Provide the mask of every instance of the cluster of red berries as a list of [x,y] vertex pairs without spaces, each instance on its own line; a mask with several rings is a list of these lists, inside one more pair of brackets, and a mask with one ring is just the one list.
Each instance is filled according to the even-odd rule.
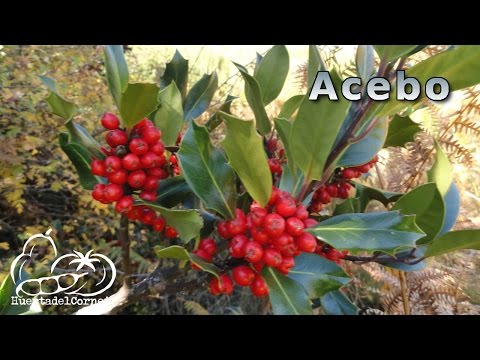
[[138,220],[147,225],[152,225],[154,230],[158,232],[164,231],[165,236],[172,238],[177,236],[175,229],[166,226],[165,221],[161,216],[157,216],[153,210],[145,206],[134,206],[134,200],[132,194],[138,193],[141,198],[147,201],[155,201],[157,188],[161,179],[167,178],[169,174],[166,170],[167,162],[164,145],[161,139],[161,132],[149,119],[144,119],[134,126],[130,134],[119,128],[121,122],[114,114],[106,112],[100,121],[104,128],[109,130],[106,135],[106,141],[111,149],[101,148],[106,156],[105,160],[94,159],[91,164],[91,170],[94,175],[108,178],[108,184],[96,184],[91,195],[95,200],[108,204],[116,202],[115,208],[117,212],[126,214],[130,220]]
[[270,140],[265,140],[264,147],[266,151],[268,158],[268,163],[272,174],[280,176],[282,173],[282,160],[284,156],[284,150],[280,149],[278,152],[278,158],[277,155],[278,140],[272,137]]
[[[268,294],[268,288],[260,273],[264,265],[275,268],[283,274],[288,274],[295,264],[294,257],[303,252],[313,253],[317,248],[317,239],[312,235],[304,231],[304,229],[316,225],[317,221],[308,217],[308,212],[302,204],[297,205],[293,197],[289,194],[274,187],[269,201],[266,207],[262,207],[254,201],[250,208],[250,212],[247,216],[241,209],[237,209],[235,219],[218,223],[217,230],[220,237],[229,241],[229,250],[232,257],[245,260],[245,264],[235,267],[232,272],[233,279],[239,286],[249,286],[254,296],[263,296]],[[228,294],[233,289],[231,280],[228,275],[224,274],[220,277],[221,283],[215,277],[210,284],[210,290],[212,294]],[[210,262],[213,255],[201,244],[195,254]]]
[[368,172],[378,160],[378,156],[375,156],[371,161],[365,164],[354,167],[345,168],[336,174],[332,182],[321,187],[314,193],[311,204],[308,210],[313,213],[317,213],[321,211],[324,205],[329,204],[333,198],[347,199],[353,186],[348,181],[352,179],[357,178]]

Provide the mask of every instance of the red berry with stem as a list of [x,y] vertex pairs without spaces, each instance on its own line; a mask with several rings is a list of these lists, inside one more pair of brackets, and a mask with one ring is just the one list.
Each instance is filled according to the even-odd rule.
[[178,162],[177,157],[173,154],[172,154],[169,159],[170,163],[173,165],[177,165]]
[[141,131],[142,130],[145,128],[149,127],[153,127],[154,125],[152,121],[147,118],[145,118],[142,120],[134,126],[134,129]]
[[263,261],[258,261],[260,262],[253,263],[251,264],[255,270],[257,272],[261,272],[265,264],[264,265]]
[[232,274],[234,281],[240,286],[250,286],[253,282],[255,277],[255,273],[250,267],[243,265],[239,266],[238,266],[233,269]]
[[249,241],[245,246],[245,255],[244,257],[246,261],[253,263],[262,260],[263,255],[264,251],[263,250],[263,246],[259,243],[255,241]]
[[117,116],[109,112],[107,112],[102,116],[101,121],[102,125],[105,129],[112,130],[118,129],[120,122]]
[[317,241],[315,237],[312,235],[308,233],[303,233],[303,234],[297,237],[296,238],[296,246],[297,244],[299,250],[304,252],[313,253],[315,250],[317,245]]
[[110,202],[118,201],[123,195],[123,190],[121,186],[117,184],[110,184],[105,187],[103,194],[104,192],[104,197],[105,201]]
[[288,196],[289,197],[283,197],[278,200],[275,205],[276,212],[280,215],[286,218],[291,216],[295,213],[297,209],[295,201],[292,197]]
[[229,244],[229,249],[232,256],[232,257],[237,258],[242,258],[245,256],[246,252],[246,246],[249,242],[249,238],[244,235],[240,234],[233,237]]
[[118,213],[127,213],[131,211],[133,207],[133,199],[131,196],[127,195],[128,196],[123,196],[117,203],[115,209]]
[[146,201],[154,202],[156,200],[156,196],[157,196],[156,192],[146,191],[142,191],[139,196],[142,199]]
[[229,295],[233,292],[233,283],[231,279],[228,275],[224,274],[223,274],[219,276],[220,280],[216,277],[213,278],[210,284],[210,292],[214,295],[218,295],[222,294]]
[[135,206],[126,214],[129,220],[133,221],[135,220],[139,220],[141,216],[143,213],[143,208],[140,206]]
[[275,238],[280,236],[285,230],[285,221],[283,217],[278,214],[270,214],[265,217],[263,225],[265,230],[270,237]]
[[115,184],[122,185],[126,183],[127,181],[128,175],[127,171],[123,169],[119,169],[119,170],[109,174],[108,177],[109,182]]
[[294,217],[291,217],[286,220],[286,231],[292,236],[298,236],[302,234],[305,227],[303,221],[298,218]]
[[217,278],[215,276],[211,281],[209,285],[209,290],[211,294],[217,296],[222,294],[222,290],[221,289]]
[[172,227],[167,227],[165,230],[165,236],[168,238],[173,238],[171,239],[178,237],[178,234],[176,230]]
[[156,177],[160,179],[166,179],[168,176],[168,174],[164,169],[158,167],[154,168],[146,169],[148,175],[150,175]]
[[166,223],[164,218],[160,216],[159,216],[155,218],[152,223],[153,229],[156,232],[161,232],[165,229]]
[[233,236],[230,232],[229,227],[229,222],[225,221],[221,221],[223,222],[219,222],[217,226],[217,231],[220,237],[224,238],[225,239],[229,239]]
[[199,244],[199,249],[201,249],[207,252],[208,254],[213,255],[214,255],[217,250],[217,246],[215,242],[212,238],[204,238],[206,239],[202,239]]
[[268,214],[267,210],[263,208],[258,207],[251,209],[251,216],[252,224],[256,226],[260,226],[262,225],[265,218]]
[[149,144],[153,144],[159,141],[159,140],[161,136],[161,131],[155,127],[151,126],[152,127],[146,127],[141,130],[141,137]]
[[270,170],[273,174],[279,174],[282,172],[282,168],[279,160],[275,158],[270,158],[272,159],[268,159],[268,162]]
[[136,170],[131,172],[128,176],[128,183],[132,188],[137,189],[141,188],[144,184],[146,180],[147,176],[143,170]]
[[140,220],[143,224],[148,225],[152,225],[156,217],[156,215],[154,211],[148,208],[145,208],[142,215],[141,214]]
[[269,248],[264,250],[263,258],[263,262],[268,266],[275,267],[279,266],[282,262],[282,257],[281,252],[275,249]]
[[229,222],[229,232],[234,236],[238,234],[242,234],[246,232],[247,228],[246,219],[246,217],[244,213],[241,209],[236,209],[236,218],[230,221]]
[[128,137],[126,133],[122,130],[116,129],[117,130],[112,130],[107,133],[106,138],[107,143],[113,148],[120,145],[126,145],[128,141]]
[[356,170],[361,173],[365,173],[369,172],[369,171],[371,167],[372,166],[368,163],[366,164],[365,164],[355,167]]
[[292,236],[286,233],[285,233],[280,236],[279,237],[272,240],[272,244],[276,249],[280,250],[290,243],[293,243],[294,240]]
[[123,168],[129,171],[139,170],[142,166],[140,160],[140,158],[136,155],[132,153],[129,153],[123,157],[121,161],[122,163]]
[[254,295],[258,297],[264,296],[268,294],[269,292],[268,286],[262,276],[258,274],[257,273],[250,287],[251,290],[253,294]]
[[[196,255],[198,256],[207,262],[211,262],[212,260],[212,255],[210,254],[206,251],[202,249],[198,249],[192,252]],[[192,268],[195,270],[199,271],[202,269],[194,263],[192,263]]]
[[138,155],[138,156],[143,155],[148,152],[149,148],[149,147],[146,141],[141,138],[134,138],[130,141],[129,145],[129,149],[133,154]]
[[349,198],[349,190],[351,189],[351,185],[347,183],[341,183],[338,189],[338,195],[336,195],[340,198],[345,199]]
[[106,174],[109,174],[114,172],[122,168],[122,161],[119,157],[115,156],[108,156],[105,160],[104,162],[106,170]]
[[102,177],[106,175],[106,167],[104,162],[100,160],[96,159],[92,161],[91,166],[91,173],[97,176],[102,176]]
[[102,202],[104,201],[104,190],[106,186],[107,185],[101,184],[96,184],[93,189],[92,196],[95,200]]
[[275,138],[271,138],[267,143],[267,150],[271,152],[275,152],[277,148],[278,140]]

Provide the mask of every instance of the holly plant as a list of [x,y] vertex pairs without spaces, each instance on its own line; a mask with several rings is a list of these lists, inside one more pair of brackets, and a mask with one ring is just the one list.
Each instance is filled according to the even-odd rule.
[[[343,267],[346,262],[372,262],[403,271],[417,271],[427,266],[426,259],[460,249],[480,249],[480,230],[450,231],[459,212],[458,191],[452,180],[452,169],[441,147],[437,145],[435,162],[428,174],[428,182],[405,194],[388,192],[362,184],[359,179],[366,176],[378,160],[377,154],[386,144],[400,146],[413,139],[404,110],[421,108],[424,92],[414,103],[397,100],[393,93],[387,101],[374,101],[366,95],[353,102],[338,94],[338,101],[323,97],[310,101],[308,93],[289,98],[275,117],[269,116],[265,108],[280,95],[289,71],[289,55],[285,46],[274,46],[263,56],[258,56],[253,74],[244,66],[234,63],[245,83],[245,96],[255,119],[241,119],[230,112],[230,104],[237,99],[231,95],[205,123],[197,120],[208,109],[218,87],[216,73],[205,75],[188,90],[188,62],[177,51],[158,83],[131,83],[122,46],[106,46],[104,50],[107,82],[118,109],[115,114],[106,112],[101,119],[105,131],[105,141],[100,143],[74,120],[78,108],[59,94],[54,79],[41,78],[50,91],[46,100],[55,114],[65,119],[66,132],[59,135],[60,146],[77,169],[81,185],[98,201],[111,205],[120,218],[119,239],[122,243],[124,284],[121,293],[116,294],[117,303],[96,313],[112,312],[151,293],[169,294],[208,286],[212,295],[229,296],[236,286],[249,287],[253,297],[268,297],[273,314],[310,314],[320,305],[324,314],[356,314],[358,309],[341,290],[350,280]],[[448,79],[451,92],[480,83],[480,47],[456,46],[409,67],[406,74],[424,84],[431,76]],[[363,80],[355,92],[365,95],[367,82],[373,77],[382,77],[395,84],[396,70],[404,69],[407,59],[425,47],[416,45],[394,46],[362,46],[357,49],[356,73]],[[158,245],[150,250],[159,258],[177,259],[175,267],[159,267],[145,278],[136,281],[132,276],[128,222],[142,223],[158,235]],[[307,88],[311,88],[319,71],[328,71],[334,87],[339,93],[343,78],[334,68],[327,69],[317,46],[309,46]],[[365,212],[371,200],[381,201],[388,211]],[[212,142],[211,133],[223,123],[225,135],[218,144]],[[187,282],[185,274],[193,271],[198,273]],[[90,307],[79,310],[88,313]]]

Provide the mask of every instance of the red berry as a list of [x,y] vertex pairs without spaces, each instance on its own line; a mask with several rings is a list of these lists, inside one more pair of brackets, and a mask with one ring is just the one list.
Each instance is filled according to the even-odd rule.
[[260,262],[252,263],[252,265],[255,270],[255,271],[260,272],[261,272],[264,266],[264,265],[263,261],[258,261]]
[[233,237],[229,244],[229,249],[232,256],[232,257],[237,258],[241,258],[245,256],[246,252],[246,246],[248,242],[249,244],[249,238],[244,235],[240,234]]
[[275,267],[279,266],[282,262],[282,256],[280,252],[281,251],[276,250],[276,249],[269,248],[264,250],[263,259],[264,263],[268,266]]
[[150,151],[148,152],[142,156],[140,158],[141,163],[144,168],[152,168],[161,166],[161,160],[160,156]]
[[135,206],[126,214],[128,218],[128,219],[133,221],[135,220],[139,220],[141,216],[143,213],[143,207],[139,206]]
[[277,148],[277,146],[278,140],[275,138],[271,138],[267,143],[267,150],[271,152],[275,152]]
[[281,251],[282,256],[296,256],[300,254],[300,252],[297,245],[294,243],[289,243],[282,248]]
[[220,275],[220,282],[217,277],[213,278],[210,284],[210,292],[214,295],[218,295],[223,294],[228,295],[232,293],[233,291],[233,283],[231,279],[228,275],[224,274]]
[[149,144],[153,144],[159,141],[159,140],[161,136],[161,131],[155,127],[151,126],[152,127],[144,127],[141,131],[141,135],[144,140]]
[[142,191],[139,196],[142,199],[146,201],[154,202],[156,200],[156,196],[157,196],[156,192],[146,191]]
[[236,209],[236,213],[237,217],[229,222],[229,230],[230,234],[234,236],[238,234],[242,234],[246,232],[247,228],[246,219],[244,212],[240,209]]
[[176,238],[178,235],[177,231],[172,227],[167,227],[165,230],[165,236],[168,238]]
[[154,211],[148,208],[145,208],[142,215],[141,214],[140,220],[143,224],[148,225],[152,225],[156,217],[156,215]]
[[253,282],[255,277],[255,273],[250,267],[243,265],[234,268],[232,272],[233,278],[236,283],[241,286],[250,286]]
[[244,255],[245,260],[249,262],[254,263],[261,260],[263,256],[264,251],[262,246],[259,242],[253,241],[249,242],[245,245],[245,257]]
[[112,130],[107,133],[106,138],[107,143],[113,148],[120,145],[126,145],[128,141],[128,137],[126,133],[122,130],[116,129],[117,130]]
[[337,194],[338,190],[337,186],[333,184],[330,184],[325,187],[325,188],[327,192],[332,198],[337,197]]
[[290,235],[294,236],[298,236],[302,234],[305,226],[304,225],[303,221],[295,217],[291,217],[286,220],[286,230]]
[[[210,254],[206,251],[202,249],[198,249],[192,252],[207,262],[211,262],[212,260],[212,255]],[[195,270],[200,271],[201,269],[200,267],[193,263],[192,264],[192,268]]]
[[336,249],[330,248],[330,249],[326,251],[326,258],[332,261],[336,261],[340,258],[338,258],[338,253],[339,253]]
[[142,120],[134,126],[134,130],[135,129],[140,131],[144,129],[144,128],[151,127],[155,126],[152,121],[147,118],[145,118]]
[[150,175],[156,177],[160,179],[166,179],[168,176],[168,174],[164,169],[158,167],[154,168],[146,169],[148,175]]
[[160,156],[164,154],[165,148],[163,142],[159,141],[150,146],[149,150],[156,154]]
[[251,218],[253,225],[257,226],[261,226],[264,220],[268,213],[266,209],[258,207],[251,209]]
[[143,189],[147,191],[156,191],[158,188],[160,179],[156,177],[152,176],[147,176],[145,181],[143,185]]
[[271,172],[275,174],[281,174],[282,172],[282,168],[279,160],[275,158],[270,158],[272,159],[268,159],[268,161],[269,167]]
[[153,230],[156,232],[162,232],[164,229],[166,225],[165,219],[163,217],[159,216],[155,218],[152,223],[153,227]]
[[211,238],[204,238],[206,239],[201,240],[199,244],[199,249],[201,249],[207,252],[208,254],[213,255],[214,255],[217,250],[217,247],[215,241]]
[[115,156],[108,156],[105,160],[104,162],[106,170],[106,174],[109,174],[114,172],[122,168],[122,161],[119,157]]
[[318,224],[318,220],[317,222],[316,220],[312,218],[309,218],[305,220],[304,221],[305,228],[309,228],[313,227]]
[[110,184],[105,187],[104,192],[103,191],[105,201],[110,202],[118,201],[123,195],[123,190],[121,186],[117,184]]
[[220,288],[218,280],[215,276],[211,281],[209,285],[209,290],[211,294],[217,296],[221,294],[222,294],[222,290]]
[[285,230],[285,220],[278,214],[270,214],[265,217],[264,222],[264,228],[268,235],[273,238],[279,237]]
[[268,205],[272,205],[275,204],[278,199],[280,194],[280,190],[278,188],[274,187],[273,186],[272,191],[270,198],[268,202]]
[[309,214],[307,210],[303,204],[301,204],[297,206],[297,209],[293,216],[301,220],[304,220],[308,218]]
[[294,257],[292,256],[283,256],[282,258],[282,262],[277,268],[277,270],[285,275],[286,275],[289,273],[290,269],[294,267],[295,266]]
[[294,240],[292,236],[286,233],[284,233],[280,236],[272,240],[272,243],[275,248],[279,250],[283,249],[285,246],[291,243],[293,243]]
[[347,183],[341,183],[338,189],[338,195],[336,195],[340,198],[345,199],[349,198],[349,191],[351,187],[351,185]]
[[130,153],[123,157],[122,161],[122,165],[125,170],[132,171],[137,170],[141,168],[141,164],[140,159],[136,154]]
[[129,149],[133,154],[138,155],[143,155],[148,152],[149,148],[148,143],[147,145],[146,141],[141,138],[135,138],[130,141],[129,145]]
[[217,226],[217,231],[220,237],[224,238],[225,239],[229,239],[233,236],[230,232],[229,227],[229,222],[225,221],[221,221],[223,222],[219,222]]
[[265,230],[263,229],[255,228],[255,227],[250,230],[252,236],[254,240],[262,244],[268,244],[270,241],[271,240],[269,236]]
[[100,149],[104,155],[109,156],[113,154],[113,153],[112,149],[108,150],[104,147],[102,147],[104,146],[100,147]]
[[102,176],[102,177],[106,175],[106,167],[104,162],[96,159],[92,161],[91,166],[91,173],[97,176]]
[[128,176],[128,183],[132,188],[136,189],[141,188],[144,184],[146,180],[147,176],[143,170],[136,170],[131,172]]
[[286,218],[291,216],[295,213],[297,209],[295,201],[292,197],[288,196],[289,197],[284,197],[279,199],[275,205],[276,212],[280,215]]
[[317,245],[317,241],[315,237],[312,235],[308,233],[303,233],[303,234],[297,237],[296,238],[296,246],[297,244],[299,250],[306,252],[311,253],[315,251]]
[[120,122],[117,116],[109,112],[107,112],[102,116],[101,121],[102,125],[105,129],[112,130],[118,129]]
[[253,282],[250,287],[251,290],[253,294],[254,295],[258,297],[264,296],[268,294],[269,292],[268,286],[260,274],[256,274]]
[[115,184],[122,185],[127,182],[128,175],[127,171],[123,169],[119,169],[119,170],[109,174],[108,178],[109,182]]
[[319,193],[318,199],[321,203],[326,204],[330,203],[331,202],[331,198],[329,194],[326,190],[322,189],[320,189],[318,193]]
[[106,186],[107,185],[101,184],[96,184],[93,189],[92,196],[95,200],[102,202],[104,201],[104,190]]
[[170,157],[170,164],[175,165],[179,164],[178,163],[177,157],[176,156],[172,154]]
[[365,173],[369,172],[369,171],[371,167],[369,163],[368,163],[366,164],[365,164],[355,167],[355,171],[356,170],[361,173]]
[[342,173],[342,177],[347,180],[348,180],[352,179],[356,177],[356,170],[355,170],[351,168],[345,168]]
[[133,199],[131,196],[127,195],[128,196],[123,196],[117,203],[115,209],[117,212],[122,213],[127,213],[131,211],[133,207]]

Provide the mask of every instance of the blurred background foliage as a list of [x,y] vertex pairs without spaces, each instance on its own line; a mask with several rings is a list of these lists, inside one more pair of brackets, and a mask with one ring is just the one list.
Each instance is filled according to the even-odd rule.
[[[73,249],[84,252],[92,248],[120,264],[120,248],[116,237],[117,215],[108,207],[92,200],[90,192],[82,190],[73,167],[58,145],[57,133],[64,130],[63,120],[50,114],[44,99],[48,93],[37,76],[44,75],[56,79],[63,95],[80,107],[79,115],[75,119],[100,139],[101,129],[99,119],[105,111],[116,111],[105,81],[102,48],[98,46],[8,46],[0,46],[0,282],[7,276],[11,261],[19,253],[25,239],[52,227],[60,249]],[[420,125],[422,131],[404,148],[388,148],[381,151],[379,166],[366,181],[380,188],[393,191],[405,191],[425,181],[425,172],[431,164],[433,138],[443,145],[454,165],[454,176],[461,193],[461,213],[455,228],[478,228],[480,224],[480,131],[478,118],[480,114],[480,89],[472,88],[465,91],[453,94],[447,102],[440,104],[424,102],[424,108],[412,115],[412,120]],[[177,48],[189,62],[189,87],[205,73],[217,72],[220,86],[209,110],[201,117],[205,121],[229,95],[240,96],[232,105],[232,112],[246,118],[254,117],[243,96],[243,82],[230,59],[253,68],[256,52],[264,54],[271,46],[180,46],[124,46],[132,81],[157,81]],[[477,278],[480,261],[475,251],[461,251],[432,260],[430,269],[417,273],[407,273],[412,313],[478,313],[480,301],[480,283]],[[176,296],[148,299],[125,309],[124,313],[203,314],[234,314],[265,313],[269,309],[263,301],[256,301],[240,288],[230,297],[214,298],[204,291],[193,294],[181,293]],[[401,313],[398,278],[392,270],[371,265],[362,267],[350,264],[346,268],[355,276],[349,288],[350,296],[365,313]],[[306,91],[305,76],[308,48],[304,46],[287,46],[290,54],[290,73],[280,97],[266,108],[269,113],[277,114],[284,100]],[[137,273],[142,274],[154,269],[157,261],[152,257],[151,248],[158,243],[157,237],[141,224],[131,224],[133,258]],[[335,61],[345,76],[353,72],[354,46],[323,46],[327,61]],[[411,64],[446,48],[441,46],[430,46],[410,60]],[[45,273],[49,263],[49,254],[33,268],[34,277]],[[70,313],[75,309],[51,307],[45,310],[51,313]],[[221,125],[215,132],[222,137],[223,129]]]

